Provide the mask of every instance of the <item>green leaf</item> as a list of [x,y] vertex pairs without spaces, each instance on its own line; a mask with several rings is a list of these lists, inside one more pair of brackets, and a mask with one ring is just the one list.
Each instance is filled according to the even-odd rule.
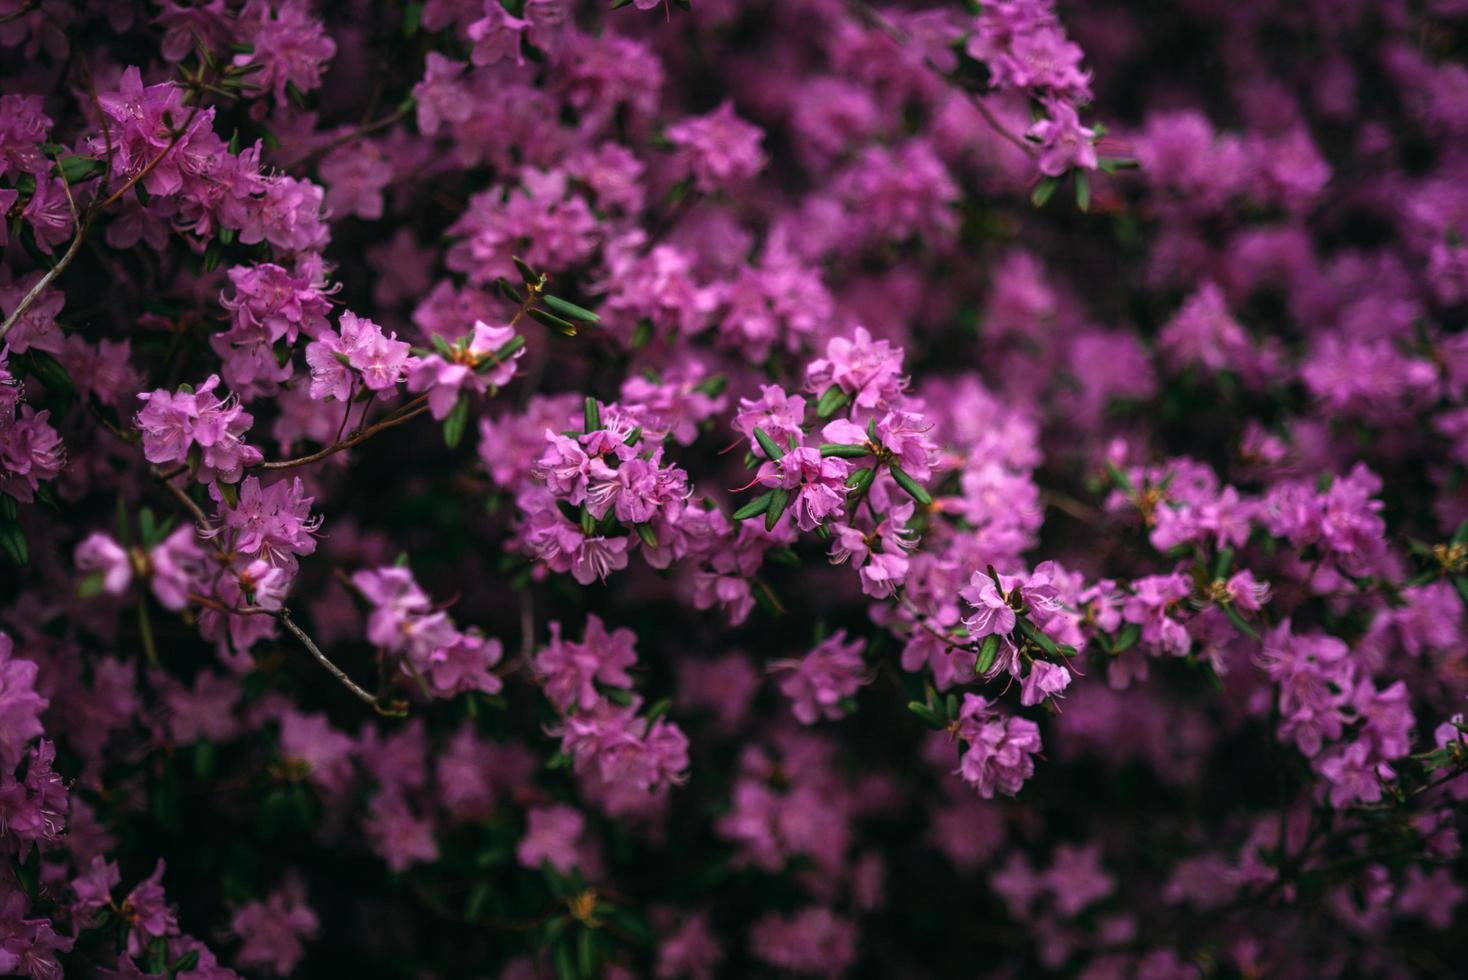
[[1036,186],[1031,196],[1032,204],[1037,208],[1042,207],[1049,201],[1061,184],[1060,178],[1054,177],[1047,177]]
[[435,332],[431,338],[431,342],[434,349],[445,359],[451,361],[455,358],[455,353],[454,349],[445,338]]
[[768,507],[765,512],[765,526],[768,531],[772,531],[787,508],[789,503],[789,492],[781,487],[772,491]]
[[536,272],[522,259],[517,256],[512,259],[524,282],[527,286],[537,286],[542,282],[542,277]]
[[62,158],[53,168],[53,172],[59,175],[69,184],[74,184],[101,174],[107,169],[104,161],[92,158],[72,155]]
[[1110,652],[1119,655],[1132,647],[1140,637],[1140,628],[1138,624],[1129,623],[1117,633]]
[[1107,461],[1106,466],[1107,472],[1113,482],[1129,494],[1134,494],[1136,491],[1132,483],[1125,473],[1117,467],[1114,463]]
[[860,458],[871,455],[871,450],[868,446],[853,444],[822,443],[820,447],[822,457],[834,457],[850,459]]
[[776,563],[790,567],[799,567],[801,563],[799,556],[794,550],[787,546],[783,546],[766,552],[766,557]]
[[78,597],[84,599],[92,598],[98,595],[103,591],[105,580],[105,573],[101,571],[95,571],[84,577],[79,584],[77,590]]
[[817,405],[817,413],[822,418],[828,418],[849,403],[850,398],[844,390],[838,385],[832,384],[822,394]]
[[874,479],[876,472],[874,468],[869,467],[856,470],[846,479],[846,485],[856,491],[858,495],[864,493],[870,486]]
[[503,297],[517,305],[524,305],[524,299],[508,280],[503,277],[496,277],[494,284]]
[[635,446],[641,438],[643,433],[643,426],[639,425],[632,430],[624,440],[624,444],[628,446]]
[[220,494],[224,501],[232,508],[237,507],[239,500],[239,488],[237,484],[221,483],[216,483]]
[[572,323],[546,311],[537,308],[527,311],[527,315],[538,323],[551,328],[565,336],[572,337],[577,335],[578,327]]
[[928,727],[934,730],[941,730],[946,727],[946,723],[930,706],[918,701],[910,701],[907,705],[908,710],[920,719]]
[[29,556],[26,539],[23,531],[18,523],[0,524],[0,547],[12,563],[21,566],[27,565]]
[[981,676],[987,674],[992,668],[996,659],[1001,640],[999,634],[989,634],[983,641],[975,663],[975,674]]
[[658,548],[658,539],[654,530],[650,524],[643,523],[635,525],[638,534],[642,541],[650,548]]
[[1018,628],[1022,635],[1036,644],[1048,655],[1054,656],[1058,651],[1058,647],[1053,639],[1046,634],[1026,618],[1021,617],[1016,619]]
[[732,520],[742,521],[764,514],[773,499],[773,491],[769,491],[753,499],[734,512]]
[[1230,604],[1220,606],[1234,626],[1249,637],[1256,640],[1260,638],[1256,629],[1244,620],[1239,612]]
[[1213,571],[1214,578],[1223,578],[1229,573],[1234,556],[1234,549],[1226,547],[1221,550],[1216,559]]
[[650,320],[640,319],[635,327],[631,341],[631,345],[634,350],[639,350],[647,346],[654,337],[655,329]]
[[1090,207],[1091,199],[1089,177],[1085,171],[1077,169],[1074,173],[1074,180],[1077,206],[1083,212],[1088,212]]
[[1451,539],[1450,543],[1454,545],[1464,544],[1468,544],[1468,520],[1464,520],[1456,529]]
[[517,335],[493,352],[493,356],[487,356],[481,359],[475,368],[477,373],[485,373],[506,362],[516,353],[526,345],[526,338],[522,335]]
[[26,355],[29,360],[31,374],[43,383],[49,391],[68,398],[76,396],[76,387],[66,368],[50,354],[32,347]]
[[783,458],[784,453],[779,447],[762,428],[757,426],[752,430],[756,440],[768,459],[772,461],[777,461]]
[[1451,581],[1458,593],[1465,606],[1468,606],[1468,577],[1460,576],[1454,576]]
[[594,934],[591,929],[582,929],[578,935],[578,967],[580,971],[580,975],[588,980],[594,980],[597,961]]
[[898,485],[902,489],[918,503],[923,506],[929,506],[933,503],[933,499],[926,489],[895,463],[891,463],[888,468]]
[[598,432],[602,427],[599,402],[593,397],[588,396],[584,400],[583,417],[584,433]]
[[7,494],[0,493],[0,521],[12,522],[16,520],[18,512],[17,502],[14,497]]
[[423,7],[422,3],[409,3],[404,10],[402,24],[402,33],[404,38],[411,38],[420,30]]
[[443,434],[445,445],[449,448],[456,448],[461,441],[467,426],[470,405],[468,394],[464,392],[443,422]]
[[599,314],[580,306],[555,296],[547,294],[542,296],[543,302],[555,313],[565,318],[595,323],[601,321]]

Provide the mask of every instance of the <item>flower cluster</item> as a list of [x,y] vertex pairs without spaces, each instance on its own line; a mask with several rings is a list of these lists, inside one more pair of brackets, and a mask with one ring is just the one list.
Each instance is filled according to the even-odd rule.
[[1468,640],[1468,161],[1468,5],[1458,0],[1332,4],[750,0],[436,0],[394,5],[291,0],[165,0],[149,5],[0,1],[0,817],[0,974],[224,979],[256,975],[714,978],[724,976],[1407,977],[1465,963]]

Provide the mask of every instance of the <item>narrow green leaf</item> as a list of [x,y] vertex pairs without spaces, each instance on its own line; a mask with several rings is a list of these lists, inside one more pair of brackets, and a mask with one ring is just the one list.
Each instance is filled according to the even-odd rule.
[[946,723],[933,709],[919,701],[910,701],[907,705],[908,710],[916,716],[928,727],[934,730],[941,730],[946,727]]
[[658,548],[658,539],[654,530],[650,524],[643,523],[635,525],[638,534],[642,541],[650,548]]
[[822,393],[817,406],[817,413],[822,418],[829,418],[850,402],[850,398],[840,386],[832,384]]
[[772,461],[777,461],[783,458],[784,453],[779,447],[762,428],[757,426],[752,430],[756,440],[768,459]]
[[921,505],[929,506],[933,503],[933,499],[926,489],[895,463],[890,463],[889,469],[899,487]]
[[404,38],[411,38],[416,35],[421,26],[423,3],[409,3],[404,9],[401,29]]
[[769,506],[773,498],[773,491],[769,491],[755,498],[734,512],[732,520],[741,521],[752,518],[764,513]]
[[765,523],[766,529],[772,531],[787,508],[789,503],[789,492],[781,487],[772,491],[768,507],[765,512]]
[[1121,470],[1113,463],[1108,460],[1106,467],[1108,474],[1113,482],[1129,494],[1135,494],[1135,489],[1132,483],[1125,473]]
[[1086,171],[1077,169],[1074,173],[1074,180],[1077,206],[1083,212],[1089,212],[1091,200],[1089,177]]
[[456,448],[461,441],[467,426],[470,405],[467,393],[461,395],[453,408],[443,422],[443,433],[445,445],[449,448]]
[[508,280],[503,277],[496,277],[494,284],[503,297],[517,305],[524,305],[524,300],[520,294],[512,285]]
[[1001,640],[999,634],[989,634],[983,641],[975,663],[975,674],[981,676],[988,674],[996,660]]
[[103,173],[106,168],[104,161],[92,158],[72,155],[63,158],[53,167],[53,172],[58,174],[69,184],[74,184],[78,182]]
[[544,310],[536,308],[527,311],[527,315],[538,323],[551,328],[565,336],[572,337],[577,335],[578,327],[574,324]]
[[851,459],[860,458],[871,455],[871,450],[868,446],[853,444],[822,443],[820,447],[822,457],[834,457]]
[[1111,653],[1126,653],[1141,637],[1143,629],[1134,622],[1122,626],[1122,631],[1116,633],[1116,638],[1111,645]]
[[1220,606],[1234,626],[1252,639],[1259,640],[1259,634],[1256,629],[1244,620],[1239,612],[1230,604]]
[[512,260],[527,286],[537,286],[541,281],[541,276],[537,273],[523,260],[516,255]]
[[1032,204],[1037,208],[1042,207],[1049,201],[1059,187],[1061,182],[1059,178],[1053,177],[1047,177],[1036,186],[1031,196]]
[[542,296],[543,302],[555,313],[565,318],[595,323],[601,321],[599,314],[580,306],[555,296],[547,294]]
[[1021,617],[1016,620],[1018,628],[1022,635],[1036,644],[1048,655],[1054,656],[1058,651],[1058,647],[1053,639],[1046,634],[1026,618]]
[[13,523],[0,524],[0,547],[12,563],[19,566],[27,565],[29,559],[27,542],[23,530],[19,524]]
[[583,417],[584,433],[596,432],[602,428],[599,402],[593,397],[587,396],[584,400]]

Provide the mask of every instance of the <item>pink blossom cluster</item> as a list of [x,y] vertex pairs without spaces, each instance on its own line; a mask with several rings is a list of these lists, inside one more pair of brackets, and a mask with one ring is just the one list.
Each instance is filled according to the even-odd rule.
[[443,976],[594,978],[1061,976],[1088,979],[1451,975],[1467,958],[1468,772],[1468,3],[1357,3],[768,0],[430,0],[392,5],[294,0],[164,0],[151,4],[0,0],[0,942],[0,974],[40,977]]

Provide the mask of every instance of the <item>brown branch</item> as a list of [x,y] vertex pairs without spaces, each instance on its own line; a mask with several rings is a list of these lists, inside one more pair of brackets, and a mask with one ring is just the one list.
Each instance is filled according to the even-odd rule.
[[385,418],[343,440],[308,455],[286,460],[263,462],[260,469],[271,470],[288,469],[316,462],[353,447],[371,438],[380,432],[404,423],[428,410],[426,393],[412,400]]
[[[962,92],[975,107],[985,121],[995,133],[1016,147],[1027,156],[1033,158],[1036,154],[1035,148],[1002,124],[989,108],[980,95],[964,87],[940,68],[929,58],[925,57],[924,62],[927,67],[946,82]],[[848,6],[858,20],[880,31],[899,47],[906,47],[911,39],[908,34],[863,0],[848,0]]]
[[377,713],[386,717],[401,717],[407,715],[407,704],[401,700],[393,701],[383,704],[378,698],[358,685],[339,667],[324,654],[312,639],[292,618],[288,609],[283,608],[273,613],[275,617],[306,649],[326,670],[357,697],[372,708]]
[[407,108],[400,108],[388,115],[372,122],[362,124],[350,131],[326,142],[312,149],[286,165],[286,169],[292,169],[313,161],[339,147],[351,143],[372,133],[388,127],[404,118],[407,114]]
[[200,105],[195,105],[181,128],[174,133],[168,145],[151,161],[106,199],[89,205],[85,216],[77,225],[73,238],[62,258],[35,283],[0,327],[0,341],[4,338],[44,290],[50,286],[71,263],[77,254],[96,216],[112,204],[156,168],[178,144],[179,140],[188,132],[200,109]]

